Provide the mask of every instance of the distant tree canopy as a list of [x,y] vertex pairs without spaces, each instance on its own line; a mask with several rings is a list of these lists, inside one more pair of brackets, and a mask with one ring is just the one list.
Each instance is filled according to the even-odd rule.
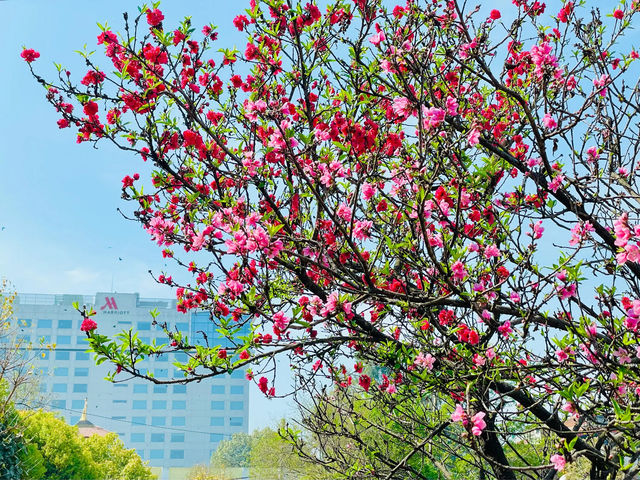
[[116,434],[110,434],[104,437],[94,435],[85,439],[79,435],[77,427],[71,426],[50,412],[38,411],[24,411],[20,414],[26,427],[25,436],[28,442],[38,449],[32,454],[40,457],[43,471],[28,477],[34,480],[44,478],[54,480],[151,480],[155,478],[147,464],[143,462],[133,449],[126,449]]
[[[283,438],[277,431],[270,428],[265,428],[248,434],[243,433],[235,434],[230,438],[222,441],[212,456],[210,469],[206,472],[202,467],[193,470],[191,478],[223,479],[229,476],[229,469],[240,473],[246,468],[251,479],[262,480],[325,480],[329,474],[316,464],[302,458],[295,449],[292,443]],[[280,426],[284,430],[284,422]]]

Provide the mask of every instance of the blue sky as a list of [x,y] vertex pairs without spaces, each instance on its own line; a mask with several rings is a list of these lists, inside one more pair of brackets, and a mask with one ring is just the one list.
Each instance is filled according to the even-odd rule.
[[[107,22],[115,32],[123,26],[122,13],[127,10],[132,18],[137,12],[138,2],[118,0],[91,2],[72,0],[9,0],[0,2],[0,65],[4,65],[0,79],[0,275],[10,280],[19,293],[69,293],[92,294],[103,291],[137,292],[146,297],[173,297],[171,290],[154,282],[147,271],[159,272],[165,265],[160,250],[138,224],[124,219],[116,209],[130,212],[130,206],[120,199],[122,176],[141,169],[139,159],[102,143],[97,150],[87,144],[76,145],[73,129],[59,130],[56,124],[58,116],[44,98],[44,89],[33,80],[26,65],[19,55],[23,46],[36,49],[42,55],[34,65],[38,72],[49,78],[55,73],[53,62],[63,63],[79,80],[86,70],[75,50],[96,48],[97,22]],[[165,15],[165,25],[170,28],[185,16],[191,16],[195,27],[213,22],[219,26],[220,47],[244,46],[243,37],[232,25],[232,19],[248,7],[249,1],[193,0],[189,2],[166,1],[161,7]],[[291,410],[286,400],[265,400],[255,387],[251,391],[250,429],[274,424]],[[288,376],[280,374],[280,391],[285,390]],[[177,270],[172,264],[168,271]]]

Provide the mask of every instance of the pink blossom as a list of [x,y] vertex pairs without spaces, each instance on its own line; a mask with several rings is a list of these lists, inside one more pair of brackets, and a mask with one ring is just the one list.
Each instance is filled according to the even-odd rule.
[[338,208],[336,212],[337,216],[343,220],[346,221],[350,221],[352,213],[351,209],[350,208],[347,204],[343,203],[341,203]]
[[277,313],[273,315],[273,320],[274,324],[280,331],[284,331],[288,326],[289,325],[290,319],[283,314],[282,312],[277,312]]
[[452,413],[451,417],[451,421],[456,422],[463,421],[463,423],[466,423],[466,414],[463,408],[460,404],[457,404],[456,407],[455,411]]
[[412,114],[413,109],[411,103],[409,99],[405,97],[397,97],[393,100],[392,107],[395,114],[399,116],[405,118]]
[[467,273],[463,263],[462,262],[458,260],[451,266],[451,269],[456,280],[463,280]]
[[510,294],[510,299],[515,303],[520,303],[521,299],[520,295],[517,292],[513,291]]
[[370,43],[377,47],[384,41],[386,40],[386,37],[383,31],[378,31],[378,32],[369,38]]
[[422,367],[427,369],[431,371],[435,362],[435,357],[428,353],[425,356],[421,351],[414,360],[414,364]]
[[490,259],[490,258],[499,257],[500,255],[500,251],[496,245],[494,244],[493,244],[485,248],[484,254],[485,258]]
[[631,358],[628,352],[622,347],[621,347],[617,349],[619,350],[614,351],[613,355],[617,358],[620,364],[626,364],[631,362]]
[[486,361],[486,360],[482,355],[475,353],[472,359],[474,364],[474,365],[481,366],[485,365]]
[[587,235],[587,233],[595,231],[592,225],[590,222],[586,222],[582,225],[578,223],[574,225],[571,230],[571,238],[568,245],[576,245],[580,243]]
[[542,159],[538,157],[534,158],[530,158],[527,162],[528,167],[531,168],[538,166],[542,164]]
[[359,240],[364,240],[370,237],[370,230],[373,225],[373,221],[356,221],[354,226],[353,233],[354,237]]
[[480,436],[486,427],[486,423],[483,418],[486,416],[486,412],[477,412],[471,419],[473,424],[472,429],[472,434],[475,436]]
[[474,146],[478,144],[479,142],[480,136],[480,132],[476,129],[472,129],[468,134],[467,139],[470,146]]
[[550,461],[553,465],[555,470],[560,471],[562,471],[565,467],[566,463],[566,459],[562,455],[556,454],[552,456],[551,455]]
[[575,406],[573,402],[566,402],[561,408],[561,410],[571,414],[577,415],[578,413]]
[[557,174],[552,180],[549,184],[549,189],[553,192],[555,193],[562,185],[565,179],[565,177],[561,174]]
[[558,362],[562,363],[569,358],[568,354],[562,349],[560,349],[555,352]]
[[374,186],[368,183],[364,183],[362,186],[362,190],[365,200],[369,200],[370,199],[374,196],[375,192],[375,190]]
[[598,90],[598,94],[602,97],[606,96],[608,90],[605,86],[609,83],[610,79],[609,75],[605,74],[603,74],[598,78],[593,80],[594,87],[595,86]]
[[544,231],[544,229],[542,226],[542,220],[539,220],[535,223],[531,223],[530,226],[532,228],[532,232],[527,232],[527,235],[532,236],[534,240],[535,239],[539,239],[541,238]]
[[423,127],[429,130],[433,128],[437,128],[445,119],[445,111],[441,109],[436,107],[432,107],[428,109],[424,107],[422,109],[423,123]]
[[557,289],[559,297],[563,300],[567,300],[568,299],[576,296],[577,291],[577,287],[575,283],[565,287],[558,287]]
[[457,115],[458,113],[458,106],[459,106],[457,101],[454,97],[450,96],[448,96],[446,100],[446,106],[447,114],[453,116]]
[[532,47],[530,52],[532,60],[535,66],[534,72],[538,80],[542,80],[546,72],[549,68],[553,69],[554,75],[555,77],[558,70],[558,62],[556,57],[551,52],[552,48],[548,41]]
[[511,327],[510,321],[505,321],[503,324],[498,327],[498,331],[502,334],[503,337],[508,338],[511,332],[512,334],[513,330]]
[[551,130],[555,129],[557,126],[557,124],[556,120],[552,117],[550,113],[546,113],[543,119],[543,125],[547,128]]

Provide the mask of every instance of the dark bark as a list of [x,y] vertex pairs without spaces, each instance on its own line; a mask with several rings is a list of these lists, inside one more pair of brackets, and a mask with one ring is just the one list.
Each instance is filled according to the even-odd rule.
[[509,463],[507,459],[502,446],[495,431],[495,424],[493,416],[486,418],[487,425],[480,438],[482,443],[482,449],[484,456],[488,459],[495,476],[499,480],[516,480],[515,474],[509,467]]

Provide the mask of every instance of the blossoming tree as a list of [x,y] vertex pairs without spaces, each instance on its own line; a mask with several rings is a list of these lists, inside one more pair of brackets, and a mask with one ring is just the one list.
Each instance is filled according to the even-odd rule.
[[[580,456],[590,462],[591,479],[636,478],[640,469],[640,383],[638,322],[640,318],[640,228],[636,157],[640,146],[638,119],[638,53],[624,40],[636,11],[635,1],[603,14],[566,2],[547,6],[539,1],[517,0],[506,10],[467,9],[463,2],[416,0],[389,9],[378,0],[335,0],[327,8],[291,0],[252,0],[250,9],[233,22],[248,38],[243,52],[222,48],[212,25],[196,31],[188,19],[177,26],[166,25],[159,6],[143,7],[139,16],[126,21],[121,35],[105,29],[97,38],[106,63],[86,54],[87,71],[80,80],[60,66],[58,80],[46,80],[33,70],[38,53],[28,48],[21,53],[59,114],[58,127],[78,130],[77,142],[110,142],[155,169],[149,178],[129,171],[122,181],[123,197],[133,202],[136,219],[168,257],[193,275],[191,283],[180,285],[166,272],[156,272],[158,281],[177,288],[179,311],[205,310],[231,347],[207,346],[157,319],[168,339],[161,347],[142,344],[137,337],[105,338],[87,309],[83,326],[97,355],[114,363],[116,369],[160,383],[195,381],[243,367],[266,395],[273,396],[274,357],[288,354],[298,378],[310,385],[317,378],[395,409],[436,399],[447,414],[441,421],[402,439],[412,448],[386,474],[422,477],[411,466],[411,457],[444,440],[474,453],[472,460],[483,473],[500,479],[551,478]],[[187,352],[183,378],[155,380],[138,364],[142,358],[177,351]],[[539,464],[513,464],[504,449],[518,450],[518,439],[547,435],[554,440]],[[381,472],[361,464],[360,474],[374,478]],[[377,366],[380,376],[367,375],[362,366]],[[238,334],[247,323],[251,334]]]

